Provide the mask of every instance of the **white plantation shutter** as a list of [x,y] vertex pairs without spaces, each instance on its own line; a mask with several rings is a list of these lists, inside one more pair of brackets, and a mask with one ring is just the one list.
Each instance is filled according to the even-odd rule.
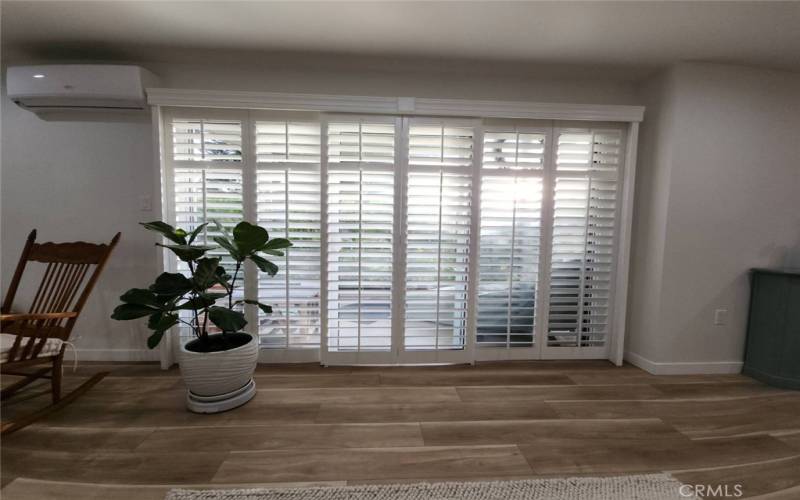
[[409,128],[407,197],[405,313],[404,346],[406,350],[464,349],[466,336],[471,197],[473,170],[473,131],[471,127],[453,126],[446,123],[418,123],[412,120]]
[[330,123],[328,127],[328,163],[333,164],[393,164],[395,152],[394,133],[394,125],[390,123],[372,123],[366,121],[362,122],[352,122]]
[[484,133],[483,168],[481,192],[480,246],[477,330],[476,342],[479,347],[532,347],[535,342],[536,305],[539,286],[540,241],[542,217],[543,174],[546,133],[537,129],[506,125],[487,128]]
[[514,127],[509,128],[489,129],[484,132],[484,140],[482,168],[486,170],[504,169],[515,170],[543,170],[544,164],[545,134],[539,131],[521,129]]
[[565,129],[557,132],[556,169],[555,176],[548,337],[548,345],[563,347],[603,346],[607,340],[609,321],[617,205],[618,178],[622,148],[622,133],[618,130],[586,129]]
[[175,172],[173,181],[175,200],[175,221],[179,227],[191,231],[204,222],[210,223],[198,237],[197,242],[213,244],[213,236],[218,234],[212,221],[216,220],[230,230],[243,219],[242,168],[227,168],[223,169],[207,168],[200,169],[178,168]]
[[268,348],[319,348],[320,336],[320,128],[319,122],[255,121],[255,142],[257,165],[257,208],[258,224],[268,229],[271,238],[282,237],[291,239],[293,246],[285,251],[285,257],[268,257],[281,268],[275,278],[259,271],[258,291],[259,301],[272,305],[273,313],[268,315],[259,311],[259,329],[262,346]]
[[173,159],[180,161],[242,161],[242,127],[239,121],[175,118],[172,122]]
[[[287,237],[295,244],[281,257],[270,257],[280,267],[276,277],[240,269],[241,288],[274,308],[268,315],[248,306],[246,313],[252,332],[258,331],[266,359],[313,359],[314,351],[307,349],[286,355],[279,351],[321,347],[322,362],[455,362],[476,359],[519,359],[539,357],[605,357],[609,343],[614,292],[625,142],[625,127],[614,123],[325,114],[306,112],[252,111],[164,108],[164,156],[167,221],[189,231],[215,218],[230,229],[242,219],[259,223],[274,237]],[[216,229],[210,224],[196,241],[213,244]],[[168,269],[188,273],[185,265],[173,259]],[[216,250],[228,270],[233,273],[233,262]]]
[[[242,139],[242,122],[233,120],[216,120],[179,118],[172,118],[170,130],[174,164],[172,181],[174,221],[178,226],[190,231],[201,224],[215,220],[230,228],[243,218]],[[215,228],[207,227],[198,240],[211,243]]]
[[381,122],[376,119],[366,119],[362,121],[329,122],[327,139],[328,161],[327,181],[328,329],[328,351],[387,351],[391,349],[393,239],[392,231],[395,212],[394,187],[395,122]]
[[[196,239],[194,243],[214,245],[213,237],[219,234],[212,221],[216,220],[230,230],[244,218],[242,154],[242,121],[173,118],[171,123],[170,134],[175,165],[171,177],[173,203],[174,225],[190,232],[203,223],[209,223]],[[221,263],[232,276],[235,269],[235,263],[223,249],[212,250],[207,255],[221,257]],[[186,263],[177,260],[175,270],[188,275],[190,271]],[[238,273],[237,284],[242,285],[244,278],[244,268]],[[181,327],[181,336],[192,334],[187,327]],[[238,289],[233,299],[243,298],[242,288]],[[183,320],[190,320],[188,311],[183,314]],[[219,286],[219,292],[225,291]]]

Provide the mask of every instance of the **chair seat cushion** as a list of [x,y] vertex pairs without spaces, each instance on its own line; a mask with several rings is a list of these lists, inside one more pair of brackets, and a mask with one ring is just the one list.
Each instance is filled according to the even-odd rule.
[[[5,363],[8,361],[10,352],[18,335],[10,334],[0,333],[0,363]],[[46,341],[44,346],[37,357],[43,357],[57,355],[59,352],[63,343],[62,339],[54,338],[49,338]],[[20,349],[23,349],[32,338],[23,338],[20,345]],[[39,339],[33,339],[33,341],[38,343]]]

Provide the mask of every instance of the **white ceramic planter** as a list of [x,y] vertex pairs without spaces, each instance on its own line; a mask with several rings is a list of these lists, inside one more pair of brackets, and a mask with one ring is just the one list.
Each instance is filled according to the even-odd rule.
[[258,342],[256,337],[251,335],[251,339],[248,343],[237,348],[226,351],[199,353],[186,350],[185,345],[181,346],[179,361],[181,374],[191,394],[207,398],[235,393],[244,387],[250,382],[258,360]]

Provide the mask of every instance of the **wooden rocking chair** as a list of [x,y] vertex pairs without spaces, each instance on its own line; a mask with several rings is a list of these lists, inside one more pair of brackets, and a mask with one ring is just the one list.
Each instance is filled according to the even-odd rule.
[[[62,365],[66,346],[73,328],[113,249],[119,240],[120,233],[116,234],[109,244],[92,244],[84,242],[60,243],[36,243],[36,229],[29,235],[0,311],[0,374],[25,377],[1,390],[0,399],[5,400],[22,388],[39,379],[51,379],[52,405],[29,415],[18,417],[14,421],[2,424],[2,434],[13,432],[70,403],[102,379],[108,373],[98,373],[66,396],[61,395]],[[28,313],[16,314],[11,312],[22,277],[28,263],[41,263],[44,268],[42,277],[33,299]]]

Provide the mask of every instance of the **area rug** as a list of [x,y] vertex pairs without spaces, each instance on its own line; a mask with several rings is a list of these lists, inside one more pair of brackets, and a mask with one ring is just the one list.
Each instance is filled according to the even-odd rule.
[[667,474],[652,474],[631,476],[594,478],[586,477],[480,482],[455,482],[324,487],[215,490],[196,490],[174,489],[168,493],[166,500],[457,500],[618,500],[697,500],[688,487],[681,488],[681,483]]

